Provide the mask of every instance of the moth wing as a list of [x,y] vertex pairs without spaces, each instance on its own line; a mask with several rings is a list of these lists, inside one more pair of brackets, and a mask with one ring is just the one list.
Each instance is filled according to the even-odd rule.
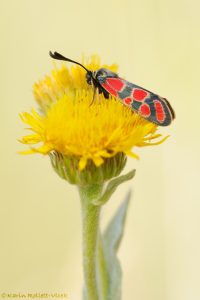
[[159,96],[139,86],[129,82],[119,77],[115,78],[116,77],[107,77],[105,81],[99,84],[110,94],[115,97],[119,98],[126,106],[128,106],[135,111],[144,118],[156,124],[162,126],[168,126],[175,117],[175,114],[170,104],[166,99]]
[[126,85],[126,81],[123,79],[119,77],[107,77],[102,79],[102,81],[100,77],[98,79],[101,86],[110,94],[115,97],[119,97],[119,92],[123,90],[124,89]]
[[175,117],[175,116],[174,112],[169,103],[166,99],[152,93],[150,93],[149,97],[145,99],[142,103],[138,103],[138,101],[137,100],[133,100],[132,105],[133,109],[137,111],[144,118],[160,126],[168,126],[172,121]]

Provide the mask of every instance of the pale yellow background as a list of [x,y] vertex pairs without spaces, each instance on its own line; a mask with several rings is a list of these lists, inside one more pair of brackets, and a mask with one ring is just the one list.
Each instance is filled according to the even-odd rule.
[[0,70],[1,128],[0,198],[1,202],[0,217],[0,292],[67,292],[69,300],[80,300],[82,285],[80,219],[79,199],[76,189],[58,178],[51,168],[48,158],[39,156],[22,157],[16,154],[17,150],[24,148],[16,140],[25,132],[17,114],[35,105],[32,94],[32,84],[51,70],[52,62],[48,55],[48,50],[56,50],[71,58],[80,60],[82,53],[89,55],[97,52],[105,63],[117,62],[120,66],[120,75],[138,84],[167,97],[176,111],[177,118],[172,126],[159,130],[164,134],[171,134],[170,138],[162,146],[136,150],[142,159],[138,162],[130,158],[126,169],[137,168],[137,175],[134,181],[121,187],[103,211],[102,222],[105,224],[120,202],[130,186],[134,190],[134,194],[128,217],[125,236],[120,251],[120,257],[124,271],[123,286],[123,300],[200,300],[200,261],[199,257],[200,249],[199,231],[200,225],[200,167],[199,163],[200,145],[199,133],[200,103],[200,74],[199,70],[200,42],[199,30],[200,26],[200,2],[193,0],[140,0],[108,1],[26,0],[1,1],[0,14],[1,39],[0,44]]

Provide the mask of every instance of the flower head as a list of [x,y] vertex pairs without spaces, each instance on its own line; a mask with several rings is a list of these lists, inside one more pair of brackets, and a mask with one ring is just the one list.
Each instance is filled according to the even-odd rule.
[[[47,78],[34,85],[34,93],[37,101],[43,111],[43,114],[37,112],[33,109],[30,113],[25,112],[20,115],[23,122],[29,125],[30,134],[23,137],[21,142],[30,146],[29,150],[21,152],[25,154],[32,153],[50,154],[55,153],[64,157],[75,158],[78,162],[78,169],[83,170],[91,161],[97,168],[101,165],[108,159],[114,157],[119,154],[129,155],[138,159],[138,155],[133,152],[133,148],[138,147],[161,144],[167,137],[155,142],[151,141],[158,138],[162,135],[156,133],[158,126],[143,119],[129,108],[123,105],[116,99],[111,96],[107,101],[102,94],[98,95],[96,100],[91,106],[94,90],[87,85],[85,79],[85,71],[76,65],[69,69],[64,66],[61,69],[52,71],[52,76]],[[91,64],[87,65],[88,69],[97,69],[101,66],[93,56]],[[109,68],[114,72],[116,67],[114,65]]]

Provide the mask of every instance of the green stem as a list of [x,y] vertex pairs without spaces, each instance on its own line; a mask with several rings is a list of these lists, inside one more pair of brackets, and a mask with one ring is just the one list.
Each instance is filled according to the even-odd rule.
[[103,185],[92,184],[94,185],[79,186],[79,191],[81,199],[82,209],[82,230],[83,252],[83,260],[84,278],[86,298],[88,300],[99,300],[98,293],[98,285],[96,276],[97,270],[97,264],[96,266],[97,258],[97,248],[98,242],[99,226],[100,206],[96,206],[92,204],[93,200],[98,198],[102,191]]

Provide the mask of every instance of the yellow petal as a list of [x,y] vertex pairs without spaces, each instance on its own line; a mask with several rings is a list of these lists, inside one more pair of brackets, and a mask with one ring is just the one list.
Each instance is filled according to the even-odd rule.
[[33,135],[29,135],[25,136],[20,140],[19,141],[24,144],[35,144],[41,142],[41,138],[40,135],[36,134],[31,134]]
[[32,149],[28,149],[30,150],[20,151],[19,150],[18,154],[26,155],[33,154],[36,152]]
[[52,145],[46,144],[42,145],[41,147],[37,148],[33,148],[34,151],[45,155],[46,153],[47,155],[50,151],[54,150],[53,149]]
[[152,146],[162,144],[169,136],[169,135],[165,137],[164,138],[157,142],[152,142],[154,143],[148,142],[150,143],[142,142],[135,145],[139,147],[148,146]]
[[101,165],[101,163],[102,165],[104,161],[103,158],[102,159],[99,155],[98,157],[93,156],[92,159],[94,163],[97,167]]
[[83,170],[86,166],[87,162],[87,157],[83,157],[85,156],[81,157],[81,159],[79,161],[79,170]]
[[124,153],[131,157],[132,157],[138,160],[139,158],[139,156],[131,151],[125,151]]

